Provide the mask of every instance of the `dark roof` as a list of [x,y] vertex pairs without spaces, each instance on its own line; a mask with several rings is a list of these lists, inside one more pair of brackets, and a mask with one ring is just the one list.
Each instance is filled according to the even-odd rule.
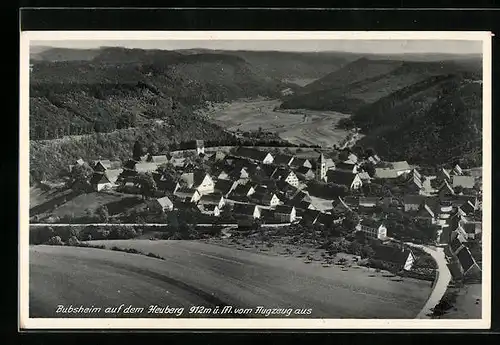
[[206,176],[209,175],[208,173],[202,170],[195,170],[193,174],[193,182],[195,186],[197,186],[201,184]]
[[375,203],[375,204],[381,199],[378,197],[359,197],[359,205],[363,204],[364,203]]
[[281,164],[288,165],[291,160],[295,158],[294,157],[290,155],[276,154],[278,155],[273,156],[274,160],[273,161],[274,164],[281,165]]
[[316,224],[329,225],[333,223],[334,219],[333,215],[325,213],[319,213],[318,218],[317,216]]
[[270,204],[272,197],[276,194],[272,193],[268,193],[270,192],[264,193],[256,192],[250,196],[251,198],[251,199],[255,200],[264,205]]
[[248,184],[238,184],[233,190],[231,193],[231,194],[240,195],[246,195],[249,191],[252,186]]
[[268,154],[268,152],[262,151],[256,149],[243,147],[239,147],[234,154],[235,156],[239,157],[243,157],[255,160],[262,161],[263,161]]
[[297,157],[292,161],[291,166],[295,167],[299,167],[304,165],[307,162],[309,162],[310,165],[311,163],[308,159],[302,158],[297,158]]
[[374,250],[376,259],[392,263],[399,265],[404,265],[408,257],[412,252],[411,250],[405,247],[402,248],[398,246],[382,245],[376,245],[372,247]]
[[356,165],[355,164],[351,164],[344,162],[340,162],[336,164],[336,170],[344,171],[353,171]]
[[293,206],[283,205],[279,205],[275,207],[275,213],[290,214],[292,212],[293,208]]
[[233,209],[233,213],[243,215],[253,215],[256,205],[250,204],[234,204]]
[[420,205],[424,203],[428,198],[427,196],[415,194],[405,194],[403,200],[404,204]]
[[310,172],[314,173],[313,169],[312,168],[304,167],[306,166],[302,166],[297,169],[296,168],[296,172],[300,174],[304,174],[304,175],[309,173]]
[[229,192],[232,187],[234,183],[234,181],[220,179],[215,183],[214,190],[215,190],[225,194],[229,193]]
[[335,170],[329,170],[327,173],[327,179],[328,183],[333,183],[341,185],[350,186],[352,183],[356,175],[348,172]]
[[475,261],[467,247],[463,247],[457,254],[458,259],[464,271],[464,272],[471,268],[475,263],[476,265]]
[[95,173],[92,177],[90,181],[91,184],[94,185],[104,183],[111,183],[107,176],[105,174]]
[[223,198],[222,194],[216,193],[212,193],[214,194],[208,194],[202,195],[199,201],[201,203],[214,204],[218,204],[221,200]]
[[384,223],[381,221],[370,218],[365,218],[360,221],[361,225],[362,225],[373,228],[378,228]]
[[454,252],[461,247],[463,243],[460,236],[456,236],[450,243],[450,247],[452,250]]
[[288,177],[288,176],[294,172],[289,169],[280,167],[275,170],[271,177],[274,179],[284,179]]

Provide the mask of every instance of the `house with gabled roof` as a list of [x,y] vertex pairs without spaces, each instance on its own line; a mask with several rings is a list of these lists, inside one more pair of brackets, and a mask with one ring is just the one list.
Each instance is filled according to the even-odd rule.
[[253,204],[234,204],[232,211],[235,215],[257,219],[261,217],[261,214],[260,209],[257,205]]
[[202,170],[195,170],[193,173],[193,183],[192,187],[198,190],[202,195],[205,194],[209,194],[214,192],[214,182],[212,178],[209,174]]
[[463,175],[463,171],[461,167],[457,164],[457,166],[456,164],[452,170],[451,170],[450,174],[456,176],[458,176]]
[[476,276],[480,277],[482,271],[480,267],[472,255],[469,249],[464,246],[457,252],[456,256],[461,266],[464,277],[471,276]]
[[346,161],[345,162],[349,164],[354,164],[358,163],[358,159],[357,155],[353,154],[355,153],[350,153],[348,156]]
[[93,167],[94,170],[98,172],[103,172],[111,168],[111,161],[109,160],[99,160],[97,161],[96,161]]
[[346,213],[349,212],[353,212],[352,208],[341,198],[339,197],[332,201],[332,212],[334,212],[340,214]]
[[226,180],[220,179],[214,185],[214,192],[222,194],[226,198],[231,192],[238,184],[237,181]]
[[173,210],[174,206],[174,205],[171,199],[166,196],[163,197],[154,199],[153,199],[148,202],[148,207],[152,210],[157,210],[163,212],[168,212]]
[[114,186],[113,184],[108,178],[105,174],[96,172],[92,177],[90,180],[90,183],[94,190],[99,191],[110,189]]
[[123,169],[107,169],[104,173],[111,183],[114,185],[116,184],[119,178],[123,171]]
[[348,172],[352,174],[354,174],[358,173],[358,168],[357,164],[349,162],[345,161],[347,162],[340,162],[336,164],[335,169],[337,171]]
[[273,163],[274,158],[270,153],[266,151],[262,151],[257,149],[245,147],[239,147],[235,152],[233,155],[237,157],[245,158],[252,161],[259,162],[257,163],[269,164]]
[[362,219],[356,227],[356,231],[364,233],[367,237],[375,239],[384,240],[387,238],[387,229],[383,222],[369,218],[364,218],[366,219]]
[[378,204],[379,197],[359,197],[359,208],[373,208],[377,206]]
[[291,163],[291,167],[296,169],[302,167],[313,168],[312,162],[305,158],[303,158],[295,157]]
[[297,176],[298,177],[302,179],[307,181],[312,180],[315,178],[315,173],[313,169],[306,167],[301,167],[297,169],[296,168],[295,172]]
[[186,201],[190,203],[194,203],[198,202],[201,197],[201,195],[198,190],[197,190],[193,188],[181,187],[173,194],[183,201]]
[[359,174],[353,174],[348,172],[335,170],[329,170],[327,173],[327,183],[334,183],[339,185],[343,185],[352,190],[361,188],[363,184],[361,178],[360,180]]
[[218,217],[220,216],[220,209],[217,204],[204,204],[198,203],[197,206],[198,210],[203,214],[211,216]]
[[277,206],[280,202],[280,200],[275,193],[269,192],[262,193],[260,192],[256,192],[250,196],[251,200],[258,204],[263,206],[272,207]]
[[277,205],[274,210],[274,214],[275,218],[281,222],[293,223],[296,219],[296,210],[294,206],[284,205]]
[[284,168],[279,168],[275,170],[271,176],[272,179],[278,180],[282,180],[295,187],[298,187],[299,183],[297,176],[292,170]]
[[403,198],[404,210],[405,212],[418,211],[423,204],[425,203],[428,198],[427,196],[416,194],[405,194]]
[[438,173],[438,179],[442,181],[451,181],[451,177],[449,172],[445,168],[441,168]]
[[414,219],[416,219],[425,222],[429,224],[434,224],[436,215],[435,214],[431,207],[424,201],[424,202],[420,207],[416,214],[414,215]]
[[75,164],[69,165],[69,171],[71,172],[74,166],[81,166],[85,164],[85,161],[81,158],[77,159],[74,163]]
[[230,197],[235,195],[244,196],[250,196],[255,193],[255,187],[250,184],[238,184],[232,191],[230,194]]
[[316,223],[317,219],[321,213],[320,211],[316,210],[306,210],[302,212],[300,224],[307,225],[311,224],[312,225]]
[[438,192],[438,196],[441,198],[445,197],[454,196],[455,194],[454,190],[448,182],[448,181],[445,180],[440,188]]
[[398,272],[402,270],[409,271],[412,269],[413,265],[416,260],[416,257],[411,249],[406,246],[401,246],[387,245],[379,244],[372,247],[375,253],[375,259],[383,261],[392,265],[391,271]]
[[273,164],[278,165],[290,166],[293,160],[294,160],[294,156],[282,154],[278,154],[274,156]]
[[223,196],[223,195],[216,193],[218,194],[208,194],[202,195],[198,202],[200,204],[212,204],[217,205],[219,209],[222,209],[225,205],[226,202],[224,197]]
[[205,154],[205,150],[204,141],[202,140],[196,140],[196,151],[198,155],[203,154]]
[[157,189],[168,193],[173,194],[180,188],[181,188],[180,184],[176,181],[170,179],[166,179],[158,181],[157,182]]

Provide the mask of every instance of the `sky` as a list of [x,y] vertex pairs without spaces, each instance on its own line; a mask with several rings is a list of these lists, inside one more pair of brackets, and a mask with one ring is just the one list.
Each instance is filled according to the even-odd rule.
[[65,40],[51,41],[45,40],[43,41],[31,41],[31,46],[44,46],[80,49],[97,48],[101,46],[116,46],[129,48],[158,49],[170,50],[195,48],[229,50],[284,51],[299,51],[303,52],[326,51],[340,51],[357,53],[380,54],[430,53],[453,54],[482,54],[482,41],[460,40],[162,40],[116,40],[112,41],[98,40]]

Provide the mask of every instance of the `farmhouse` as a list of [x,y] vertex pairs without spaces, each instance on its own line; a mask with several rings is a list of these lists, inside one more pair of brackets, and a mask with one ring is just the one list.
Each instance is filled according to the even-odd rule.
[[377,206],[379,198],[377,197],[359,197],[359,207],[362,208],[373,208]]
[[265,164],[269,164],[273,163],[273,156],[268,152],[258,150],[251,148],[239,147],[234,154],[236,157],[240,157],[245,158],[249,160]]
[[387,238],[387,229],[383,223],[372,219],[367,218],[360,221],[360,223],[356,226],[356,230],[364,233],[367,237],[377,239],[383,240]]
[[113,184],[108,178],[105,174],[97,173],[95,173],[90,180],[90,183],[94,190],[99,191],[109,189],[113,188]]
[[450,250],[452,254],[456,256],[459,250],[461,250],[465,245],[467,241],[466,240],[463,236],[462,234],[457,231],[453,231],[451,234],[451,239],[449,243]]
[[165,164],[169,162],[169,161],[166,155],[150,155],[152,154],[148,155],[147,162],[151,162],[156,164],[157,165]]
[[214,192],[214,182],[210,175],[209,174],[205,172],[200,170],[196,170],[193,174],[193,182],[192,187],[196,189],[197,189],[200,194],[209,194]]
[[214,188],[214,192],[219,193],[226,197],[238,184],[238,182],[229,180],[225,180],[221,179],[215,183]]
[[249,196],[255,193],[255,191],[254,187],[249,184],[239,184],[232,190],[231,195],[231,196],[235,195],[244,196]]
[[98,172],[103,172],[111,168],[111,161],[109,160],[99,160],[97,161],[96,161],[93,167],[94,170]]
[[301,167],[294,171],[298,177],[304,180],[311,180],[315,178],[315,174],[313,170],[313,169],[306,167]]
[[383,261],[392,265],[392,270],[396,272],[403,270],[407,271],[411,270],[416,259],[415,255],[409,248],[392,246],[388,245],[378,245],[373,247],[375,254],[375,258],[379,260]]
[[118,180],[119,177],[123,171],[122,169],[109,169],[104,172],[104,173],[108,179],[109,179],[112,184],[116,184]]
[[352,210],[348,204],[346,204],[342,198],[338,197],[338,198],[332,201],[332,212],[338,213],[342,214],[348,212],[352,212]]
[[296,211],[295,207],[291,206],[283,205],[277,205],[275,209],[274,214],[275,218],[281,222],[294,222],[296,218]]
[[284,168],[277,168],[273,174],[270,177],[276,180],[282,180],[295,187],[298,187],[299,182],[297,177],[295,173],[292,171],[288,169]]
[[418,195],[406,194],[403,199],[404,206],[404,210],[405,212],[418,211],[423,204],[425,203],[428,198],[428,197],[422,195]]
[[271,192],[257,193],[257,192],[251,195],[251,199],[255,202],[260,205],[271,207],[278,205],[280,201],[276,194]]
[[417,213],[414,217],[416,219],[429,224],[434,224],[435,218],[435,214],[431,207],[424,202],[420,207]]
[[212,204],[217,205],[219,209],[223,208],[225,204],[225,200],[223,196],[220,194],[205,194],[207,195],[202,195],[198,202],[198,203],[203,204]]
[[312,164],[308,159],[302,158],[296,158],[298,157],[294,158],[291,164],[291,167],[296,168],[305,167],[309,168],[313,168]]
[[156,210],[164,212],[172,211],[174,207],[173,203],[166,195],[165,197],[154,199],[150,202],[149,203],[148,207],[153,210]]
[[294,157],[290,155],[287,155],[279,154],[274,156],[273,164],[277,165],[281,165],[290,166],[290,165],[294,159]]
[[157,182],[157,185],[158,189],[164,191],[168,193],[173,194],[181,187],[179,183],[175,181],[171,180],[163,180],[159,179],[161,180]]
[[362,186],[362,182],[358,174],[353,174],[348,172],[335,170],[329,170],[327,173],[327,182],[336,184],[343,185],[350,189],[358,189]]
[[352,174],[354,174],[358,173],[358,168],[356,164],[355,163],[345,162],[341,162],[337,164],[335,168],[336,171],[348,172]]
[[235,215],[246,217],[250,217],[256,219],[260,218],[261,216],[260,208],[256,205],[248,204],[236,204],[233,206],[233,210],[232,210]]
[[198,204],[197,207],[199,211],[203,214],[212,216],[219,217],[220,215],[220,208],[215,204]]
[[481,269],[472,255],[470,251],[467,247],[462,247],[457,253],[456,255],[460,264],[461,268],[462,268],[463,276],[480,276],[481,272]]
[[193,188],[189,188],[183,187],[185,188],[180,188],[173,194],[176,196],[180,199],[191,203],[195,203],[201,198],[201,194],[195,189]]

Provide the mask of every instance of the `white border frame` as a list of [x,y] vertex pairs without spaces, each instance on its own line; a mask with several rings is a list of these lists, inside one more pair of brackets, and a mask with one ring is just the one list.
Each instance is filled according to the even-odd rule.
[[[491,39],[494,34],[487,32],[433,31],[435,32],[401,31],[322,31],[310,32],[278,31],[26,31],[20,33],[20,115],[19,170],[20,176],[19,223],[19,327],[24,330],[35,329],[205,329],[404,329],[490,329],[491,309],[491,126],[491,62]],[[483,268],[482,291],[482,320],[409,319],[275,319],[145,319],[33,318],[29,318],[29,55],[30,41],[59,40],[94,40],[106,40],[293,40],[417,40],[467,40],[482,41],[483,45]]]

